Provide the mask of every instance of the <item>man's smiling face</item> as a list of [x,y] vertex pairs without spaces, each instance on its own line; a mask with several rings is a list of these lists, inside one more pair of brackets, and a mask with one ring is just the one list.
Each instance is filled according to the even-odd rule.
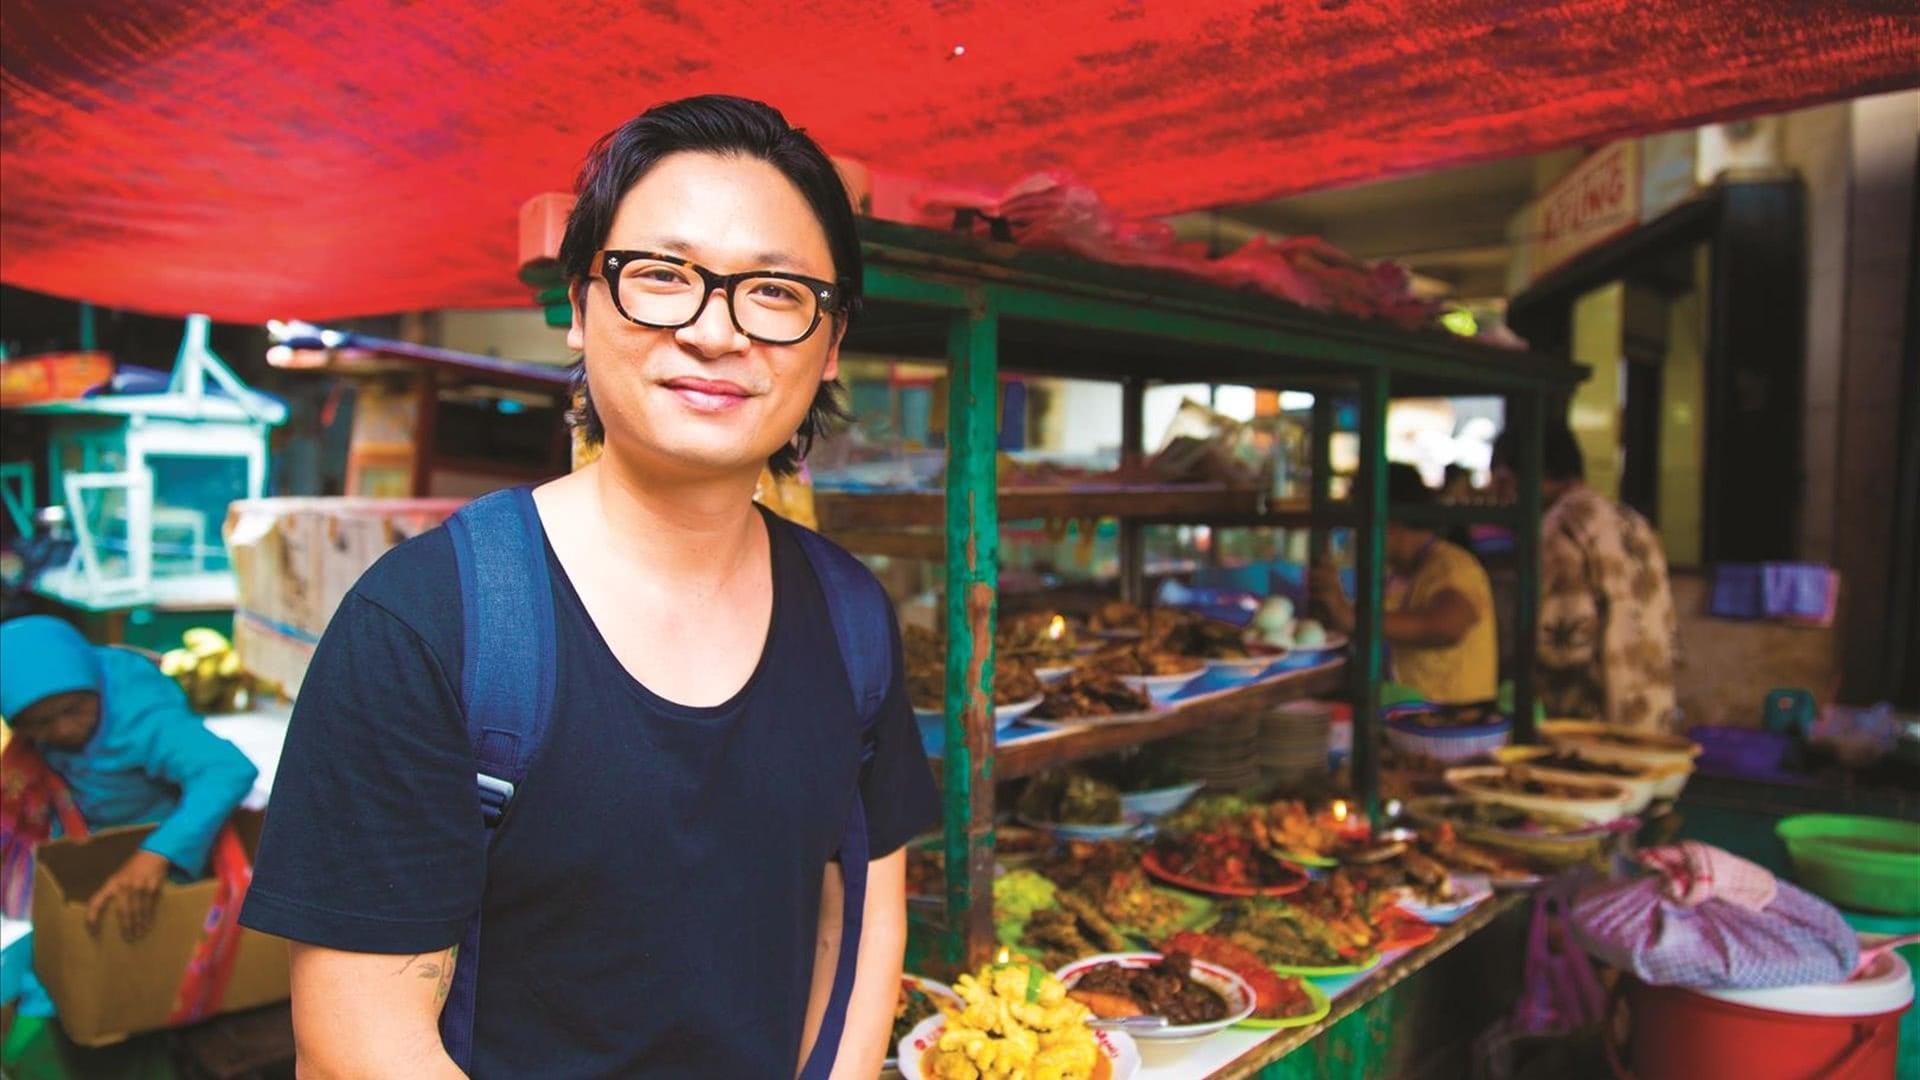
[[[692,324],[675,330],[651,329],[623,318],[596,266],[579,296],[567,344],[583,352],[596,410],[605,428],[609,450],[652,472],[687,479],[753,471],[795,436],[822,382],[837,375],[839,321],[828,313],[808,338],[792,345],[771,345],[749,339],[736,326],[718,289]],[[677,255],[723,275],[750,270],[775,270],[831,281],[837,277],[824,228],[799,189],[776,166],[753,157],[682,151],[662,159],[623,196],[602,248]]]

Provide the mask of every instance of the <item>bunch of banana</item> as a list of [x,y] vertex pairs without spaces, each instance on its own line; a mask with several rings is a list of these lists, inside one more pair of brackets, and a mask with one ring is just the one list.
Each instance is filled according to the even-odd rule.
[[170,650],[162,656],[160,665],[163,673],[176,680],[185,692],[194,710],[201,713],[229,712],[244,707],[251,694],[251,681],[242,669],[238,655],[225,635],[211,628],[197,627],[183,633],[183,647]]

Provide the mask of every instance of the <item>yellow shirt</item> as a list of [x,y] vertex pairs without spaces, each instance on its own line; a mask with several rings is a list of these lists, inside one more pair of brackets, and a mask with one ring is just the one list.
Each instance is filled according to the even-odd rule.
[[1498,646],[1490,579],[1472,553],[1443,540],[1435,540],[1410,579],[1398,579],[1389,585],[1386,607],[1389,612],[1425,608],[1439,592],[1451,589],[1466,599],[1480,616],[1457,644],[1441,647],[1390,645],[1394,681],[1416,688],[1426,700],[1438,703],[1462,703],[1492,700],[1497,696]]

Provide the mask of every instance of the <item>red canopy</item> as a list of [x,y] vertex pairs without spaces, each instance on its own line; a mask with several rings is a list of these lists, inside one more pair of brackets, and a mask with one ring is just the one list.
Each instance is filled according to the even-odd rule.
[[337,0],[7,0],[0,17],[1,121],[0,279],[21,286],[149,312],[205,311],[221,319],[324,318],[408,309],[526,303],[513,275],[516,207],[533,193],[566,188],[589,141],[649,103],[687,93],[722,90],[769,99],[839,154],[930,179],[999,185],[1040,168],[1065,168],[1129,214],[1168,213],[1920,84],[1920,9],[1910,3],[1773,0],[1275,0],[865,0],[495,0]]

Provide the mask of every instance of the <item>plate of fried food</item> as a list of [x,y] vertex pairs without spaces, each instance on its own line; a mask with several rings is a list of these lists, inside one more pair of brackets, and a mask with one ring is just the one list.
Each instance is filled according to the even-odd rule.
[[1141,867],[1149,874],[1176,887],[1209,894],[1232,897],[1283,896],[1303,888],[1309,880],[1304,872],[1261,851],[1244,832],[1225,827],[1189,833],[1176,840],[1165,840],[1141,856]]
[[1408,844],[1399,844],[1400,850],[1393,857],[1379,862],[1344,868],[1340,873],[1348,878],[1365,884],[1371,898],[1371,910],[1377,915],[1382,904],[1389,904],[1427,924],[1445,924],[1456,920],[1492,894],[1490,879],[1484,874],[1456,874],[1439,860]]
[[1086,667],[1117,676],[1127,686],[1149,695],[1154,702],[1163,704],[1206,672],[1206,666],[1203,660],[1141,645],[1123,645],[1100,651],[1084,661]]
[[[1042,685],[1031,669],[1015,660],[994,665],[994,717],[996,730],[1004,729],[1036,710],[1045,700]],[[908,672],[908,691],[916,719],[924,723],[944,723],[945,674],[944,665],[933,669],[922,668]]]
[[1150,623],[1150,615],[1145,609],[1124,601],[1111,601],[1103,604],[1089,616],[1087,622],[1089,630],[1094,637],[1107,640],[1133,640],[1144,636]]
[[953,988],[961,1003],[924,1020],[897,1043],[898,1068],[905,1080],[941,1080],[952,1077],[998,1080],[1045,1076],[1069,1080],[1135,1080],[1142,1066],[1138,1046],[1122,1031],[1094,1031],[1087,1023],[1092,1011],[1070,997],[1061,981],[1031,961],[1002,961],[961,976]]
[[[902,632],[903,654],[909,699],[917,719],[924,725],[943,723],[946,693],[946,661],[944,644],[938,636],[923,628],[910,626]],[[996,730],[1004,729],[1038,708],[1044,699],[1042,685],[1031,666],[1018,659],[1008,659],[994,664],[994,714]]]
[[[1464,839],[1454,820],[1440,819],[1429,823],[1418,831],[1419,848],[1455,874],[1483,874],[1495,890],[1509,890],[1533,887],[1544,882],[1531,857],[1524,850]],[[1426,803],[1426,807],[1447,806],[1447,799]],[[1418,814],[1420,799],[1409,804],[1410,812]],[[1462,803],[1463,808],[1480,809],[1484,804]],[[1532,842],[1515,840],[1513,844]]]
[[1304,802],[1297,800],[1278,800],[1248,814],[1248,827],[1256,843],[1275,858],[1313,869],[1325,869],[1339,865],[1338,853],[1350,845],[1337,828],[1311,811]]
[[[958,1009],[965,1005],[958,995],[948,985],[925,977],[912,974],[903,974],[889,1046],[896,1046],[906,1038],[908,1034],[929,1018],[939,1015],[943,1005]],[[897,1058],[890,1055],[883,1063],[883,1068],[892,1069],[897,1067]]]
[[1358,949],[1322,919],[1284,900],[1242,899],[1221,904],[1215,921],[1200,929],[1249,950],[1276,972],[1313,977],[1334,977],[1362,973],[1379,962],[1378,951]]
[[1156,613],[1143,646],[1159,651],[1198,659],[1218,677],[1233,681],[1248,681],[1258,677],[1287,654],[1287,650],[1252,639],[1244,629],[1233,624],[1189,614],[1161,611]]
[[1061,614],[1042,611],[1010,616],[1000,622],[996,635],[996,662],[1002,658],[1014,659],[1033,666],[1039,671],[1070,669],[1077,655],[1080,642],[1074,626]]
[[1061,851],[1037,864],[1037,869],[1059,887],[1090,901],[1098,912],[1124,934],[1147,943],[1158,941],[1173,933],[1199,925],[1211,917],[1214,905],[1204,898],[1155,885],[1139,865],[1137,844],[1114,842],[1068,842]]
[[1118,675],[1088,667],[1079,667],[1058,681],[1044,686],[1043,701],[1028,717],[1029,722],[1052,727],[1131,723],[1151,718],[1156,712],[1154,701],[1148,693],[1127,685]]
[[1096,1017],[1115,1021],[1147,1016],[1165,1018],[1165,1028],[1134,1030],[1135,1039],[1156,1041],[1184,1041],[1206,1037],[1250,1017],[1256,1008],[1255,994],[1247,982],[1232,970],[1177,952],[1127,952],[1098,954],[1065,966],[1055,974],[1067,988],[1068,997],[1088,1007]]
[[1272,970],[1254,953],[1221,937],[1194,931],[1182,931],[1165,940],[1160,947],[1163,953],[1178,951],[1235,973],[1249,986],[1255,998],[1253,1011],[1234,1025],[1243,1028],[1276,1029],[1306,1026],[1327,1017],[1332,1001],[1316,986],[1298,975],[1283,975]]

